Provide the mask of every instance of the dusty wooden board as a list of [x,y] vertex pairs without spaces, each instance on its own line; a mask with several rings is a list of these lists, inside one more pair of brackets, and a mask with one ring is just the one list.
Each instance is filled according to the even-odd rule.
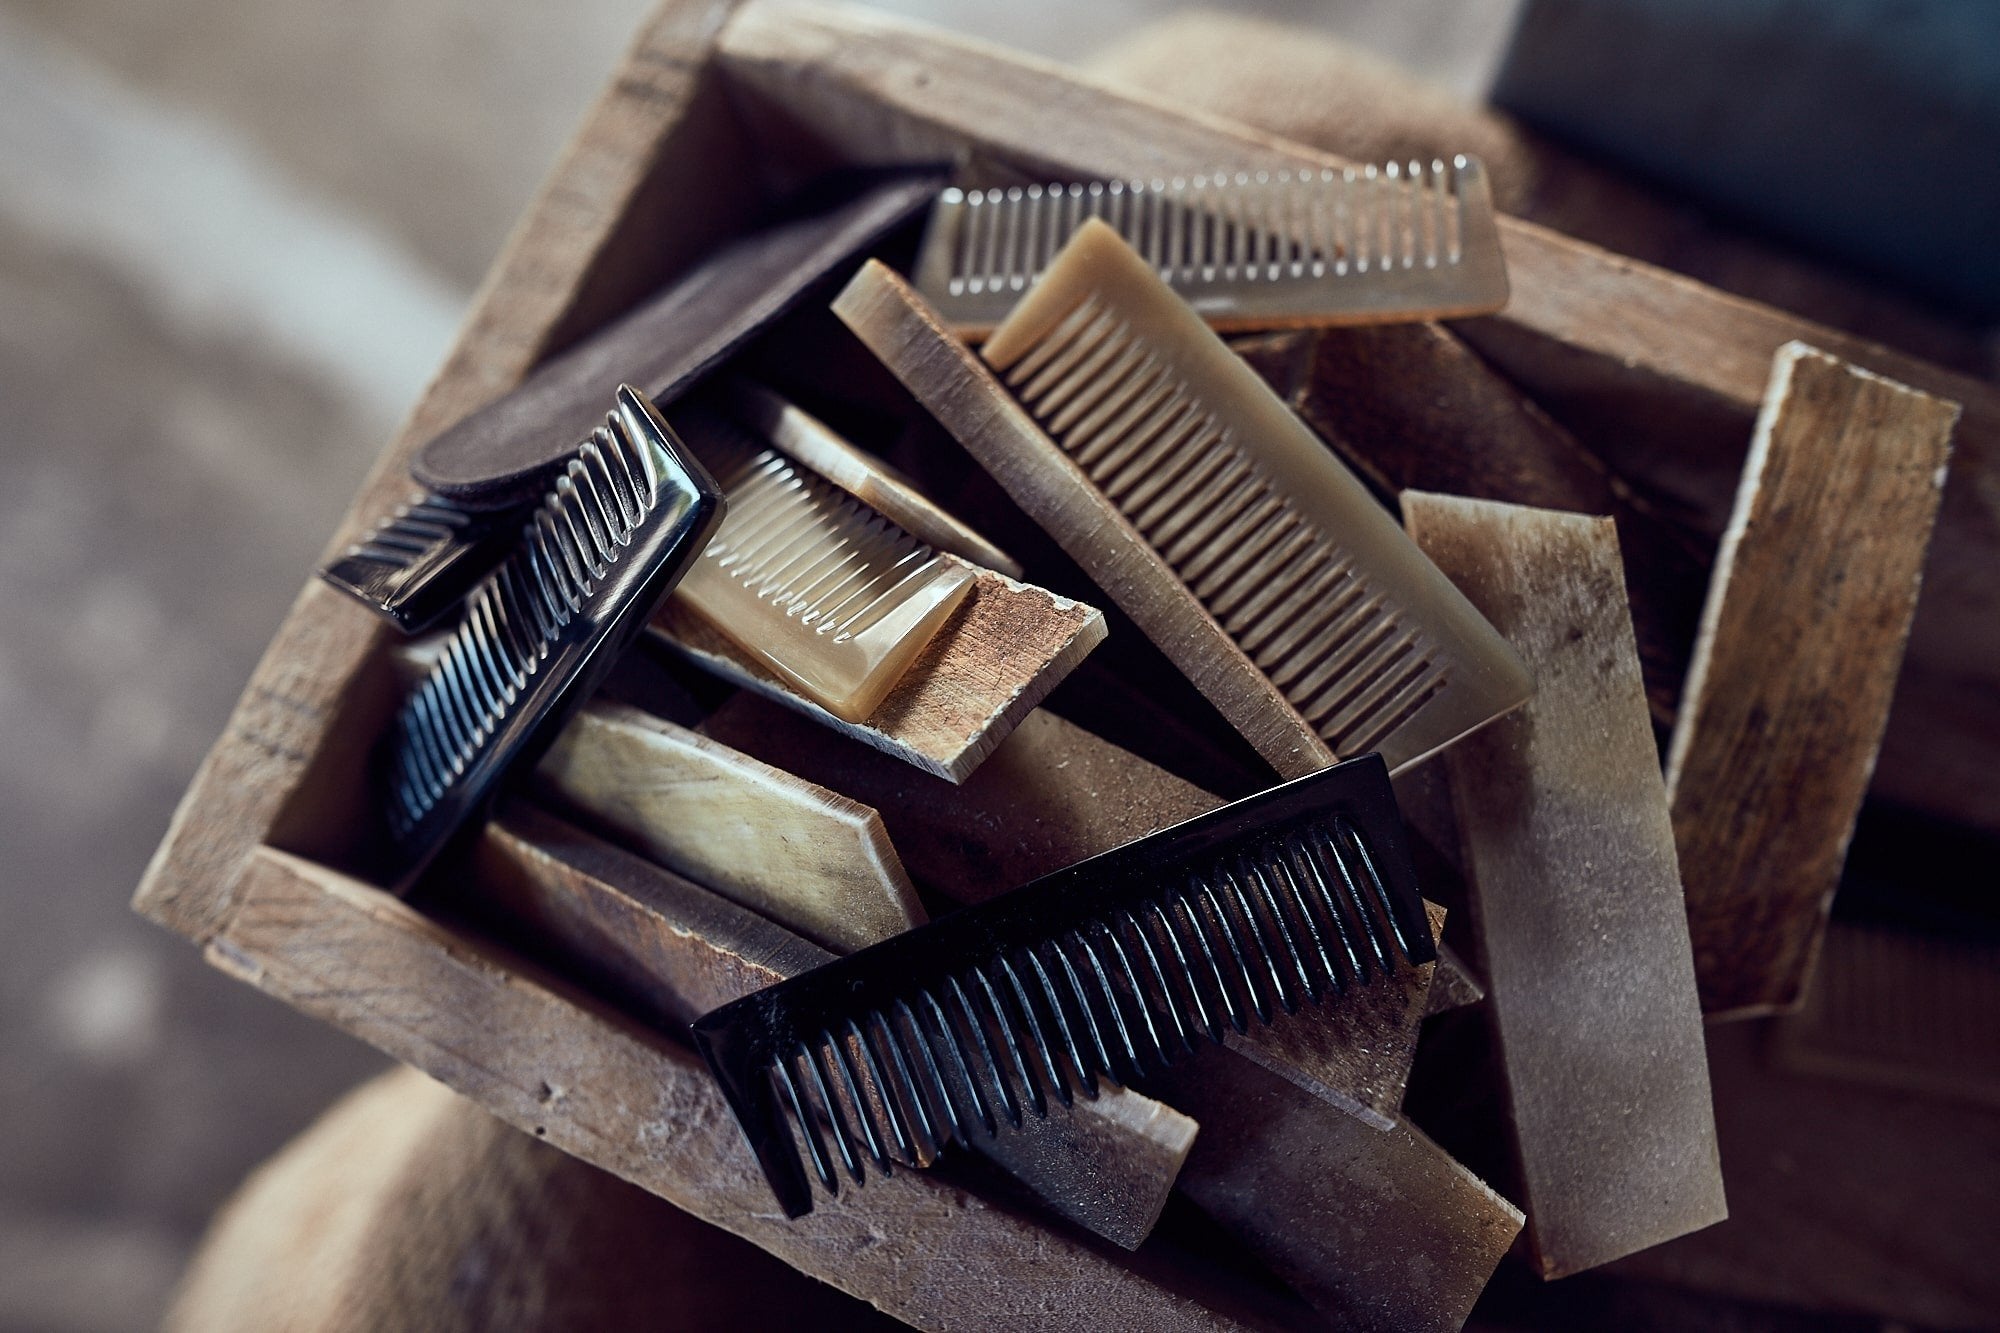
[[928,919],[876,811],[710,739],[629,706],[601,700],[591,703],[571,722],[536,769],[536,788],[653,860],[832,949],[849,952],[898,933]]
[[1904,1327],[1966,1329],[1991,1327],[2000,1303],[2000,1266],[1992,1261],[2000,1236],[1992,1182],[2000,1177],[2000,1110],[1773,1069],[1767,1055],[1767,1023],[1709,1025],[1707,1045],[1731,1216],[1727,1222],[1619,1261],[1609,1272],[1729,1294],[1735,1298],[1842,1315],[1871,1314]]
[[1704,1011],[1715,1017],[1764,1013],[1796,1006],[1813,959],[1883,732],[1917,598],[1959,409],[1797,343],[1781,349],[1708,597],[1683,707],[1668,754],[1667,777]]
[[1726,1216],[1693,962],[1669,813],[1627,605],[1614,520],[1412,491],[1403,496],[1405,520],[1420,546],[1514,645],[1537,677],[1537,693],[1527,706],[1463,742],[1444,757],[1469,872],[1470,906],[1501,1055],[1533,1253],[1544,1278],[1566,1276],[1717,1222]]
[[[720,1005],[830,961],[836,955],[757,915],[528,806],[516,804],[483,838],[478,854],[483,893],[490,890],[516,930],[527,930],[608,984],[647,1017],[679,1026]],[[1047,1121],[1027,1120],[1022,1130],[982,1140],[978,1148],[1063,1216],[1130,1250],[1152,1230],[1197,1133],[1194,1121],[1138,1093],[1113,1087],[1068,1109],[1055,1104]]]
[[[759,203],[753,180],[713,177],[704,164],[750,153],[708,56],[734,0],[689,0],[663,4],[638,33],[620,77],[603,94],[524,216],[481,290],[441,371],[375,466],[327,551],[340,551],[414,490],[406,466],[418,444],[515,384],[542,357],[588,330],[682,267],[707,245],[748,220]],[[354,797],[341,801],[373,727],[367,714],[387,715],[389,680],[374,659],[385,633],[375,617],[316,579],[306,584],[253,674],[225,730],[197,773],[135,896],[135,908],[186,937],[206,941],[232,912],[240,862],[256,845],[276,835],[291,843],[341,837]],[[676,223],[669,235],[658,223],[669,205]]]
[[[1048,873],[1214,808],[1221,800],[1043,709],[1031,715],[967,783],[954,788],[796,721],[754,698],[738,695],[703,723],[703,732],[877,807],[914,876],[949,897],[966,902],[983,901]],[[1335,1004],[1303,1007],[1297,1016],[1226,1037],[1229,1047],[1380,1128],[1394,1123],[1428,999],[1434,965],[1399,972],[1395,985],[1369,985]],[[1433,908],[1432,927],[1435,934],[1442,916]]]
[[1223,1080],[1199,1063],[1158,1086],[1160,1094],[1224,1133],[1203,1134],[1183,1172],[1181,1189],[1343,1330],[1379,1330],[1386,1333],[1458,1330],[1522,1226],[1522,1213],[1408,1124],[1378,1131],[1264,1070],[1245,1067]]
[[963,781],[1025,716],[1106,636],[1105,621],[1096,608],[967,564],[976,577],[970,593],[872,714],[860,723],[846,723],[799,694],[700,617],[668,601],[648,630],[684,655],[730,681],[790,707],[883,752],[951,781]]
[[956,337],[907,282],[877,261],[862,267],[834,303],[835,312],[917,399],[1132,620],[1281,776],[1301,776],[1332,764],[1336,756],[1129,521],[1043,431],[991,370]]
[[[1982,498],[2000,481],[2000,388],[1524,222],[1501,217],[1512,295],[1506,310],[1453,328],[1537,401],[1556,409],[1616,470],[1721,531],[1775,350],[1801,339],[1904,383],[1967,404],[1941,530],[1875,790],[1907,804],[2000,829],[2000,786],[1985,780],[2000,759],[2000,590],[1989,575],[2000,555],[2000,510]],[[760,2],[746,7],[722,34],[719,56],[748,97],[742,104],[759,140],[811,160],[912,161],[966,154],[979,183],[1169,177],[1228,163],[1244,171],[1344,165],[1340,159],[1226,120],[1086,82],[1070,70],[857,9]]]
[[208,946],[211,962],[307,1013],[328,1019],[475,1100],[502,1119],[751,1241],[795,1266],[920,1328],[1015,1326],[1102,1328],[1107,1319],[1135,1328],[1267,1327],[1259,1312],[1241,1310],[1192,1273],[1182,1285],[929,1174],[909,1171],[824,1201],[805,1219],[784,1219],[717,1087],[692,1052],[642,1033],[629,1023],[368,886],[268,848],[251,855],[239,886],[239,910]]
[[1410,489],[1615,517],[1618,526],[1637,642],[1654,716],[1671,725],[1695,634],[1708,568],[1695,540],[1676,532],[1572,436],[1447,332],[1434,324],[1406,324],[1238,339],[1233,346],[1340,456],[1390,498]]
[[1992,1019],[2000,1010],[2000,946],[1987,942],[1835,921],[1829,928],[1801,1008],[1773,1023],[1770,1049],[1776,1067],[1795,1073],[1861,1083],[2000,1109],[2000,1029]]

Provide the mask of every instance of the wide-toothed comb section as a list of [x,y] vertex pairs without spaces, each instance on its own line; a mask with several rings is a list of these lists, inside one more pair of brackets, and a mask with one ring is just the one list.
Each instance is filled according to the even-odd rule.
[[453,504],[435,497],[427,496],[420,500],[401,507],[364,539],[348,548],[348,557],[399,567],[406,566],[441,541],[449,539],[466,528],[471,519],[467,512]]
[[1096,1097],[1103,1081],[1125,1084],[1213,1042],[1435,957],[1434,946],[1408,869],[1382,764],[1373,758],[1336,766],[1074,867],[768,990],[700,1020],[696,1032],[786,1206],[795,1215],[810,1207],[798,1148],[823,1189],[838,1193],[838,1167],[861,1184],[869,1160],[886,1173],[894,1162],[926,1161],[947,1143],[1004,1131],[1077,1096]]
[[698,445],[721,480],[729,499],[730,515],[675,595],[827,710],[850,722],[871,713],[972,587],[973,575],[962,563],[949,559],[774,449],[758,447],[726,425],[702,430]]
[[653,505],[658,468],[621,432],[601,426],[579,451],[524,528],[519,549],[470,595],[461,625],[447,639],[434,666],[397,718],[399,762],[390,815],[392,833],[403,837],[434,808],[494,733],[573,616],[580,613]]
[[426,495],[402,507],[319,571],[324,579],[409,633],[421,630],[451,608],[488,569],[517,527],[519,511],[471,511],[441,497]]
[[541,744],[601,677],[615,654],[639,629],[712,533],[721,498],[644,396],[621,387],[614,410],[575,454],[522,527],[509,556],[468,595],[459,625],[443,640],[432,665],[400,709],[383,743],[386,824],[393,844],[389,877],[396,888],[406,887],[482,801],[511,761]]
[[1514,652],[1416,548],[1355,478],[1119,239],[1093,223],[988,343],[986,354],[1026,410],[1337,756],[1382,750],[1393,768],[1418,759],[1527,698],[1532,685]]
[[1113,228],[1161,277],[1206,313],[1225,324],[1337,321],[1344,315],[1378,318],[1397,313],[1433,315],[1499,307],[1507,290],[1486,178],[1477,160],[1462,157],[1334,169],[1199,175],[1168,180],[1095,182],[943,192],[917,266],[916,286],[950,321],[969,329],[991,328],[1041,273],[1083,222],[1097,218]]

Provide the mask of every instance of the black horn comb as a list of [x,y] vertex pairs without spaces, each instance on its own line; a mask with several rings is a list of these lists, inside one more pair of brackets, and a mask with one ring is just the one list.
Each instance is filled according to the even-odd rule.
[[1268,1023],[1436,955],[1384,763],[1372,754],[1329,767],[1048,875],[1007,895],[959,912],[722,1007],[698,1020],[693,1031],[788,1216],[810,1212],[813,1192],[797,1146],[802,1141],[818,1181],[837,1195],[836,1159],[858,1185],[869,1159],[886,1175],[893,1160],[923,1161],[947,1144],[1047,1113],[1047,1098],[1096,1097],[1099,1078],[1125,1084],[1254,1022]]

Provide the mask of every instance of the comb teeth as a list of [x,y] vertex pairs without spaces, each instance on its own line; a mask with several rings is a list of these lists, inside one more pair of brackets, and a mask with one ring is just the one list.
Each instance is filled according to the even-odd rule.
[[460,599],[473,580],[486,571],[510,537],[522,510],[473,511],[442,497],[427,493],[401,508],[320,572],[322,577],[409,633],[421,632]]
[[870,1161],[882,1172],[1047,1114],[1050,1102],[1096,1097],[1102,1080],[1125,1084],[1211,1043],[1433,958],[1435,950],[1406,859],[1384,765],[1372,756],[1324,770],[1121,848],[737,1002],[699,1020],[694,1029],[790,1216],[810,1211],[811,1193],[797,1145],[822,1188],[837,1195],[841,1170],[860,1185]]
[[1379,750],[1393,769],[1403,768],[1525,700],[1533,685],[1515,652],[1425,557],[1359,483],[1239,359],[1114,234],[1093,222],[988,342],[984,353],[1030,415],[1336,756]]
[[1338,754],[1362,753],[1374,747],[1446,685],[1449,669],[1422,628],[1403,625],[1392,602],[1341,547],[1320,533],[1237,445],[1232,427],[1194,397],[1165,361],[1095,296],[1086,300],[1008,372],[1007,380],[1032,414],[1183,580],[1192,593]]
[[990,330],[1051,262],[1077,228],[1093,217],[1109,224],[1172,287],[1221,326],[1238,326],[1469,313],[1505,304],[1506,282],[1486,175],[1477,160],[1464,157],[1315,171],[1220,174],[1175,179],[943,191],[915,271],[917,288],[960,330]]
[[695,438],[729,496],[730,515],[677,592],[683,601],[835,715],[856,722],[870,714],[972,586],[973,574],[774,449],[761,447],[732,426],[704,415]]
[[514,551],[470,593],[459,627],[446,639],[434,665],[403,706],[389,735],[387,824],[411,878],[513,756],[532,744],[531,734],[551,734],[561,701],[603,667],[670,587],[713,524],[718,505],[712,483],[678,450],[665,424],[637,392],[620,389],[618,407],[579,449],[521,530]]

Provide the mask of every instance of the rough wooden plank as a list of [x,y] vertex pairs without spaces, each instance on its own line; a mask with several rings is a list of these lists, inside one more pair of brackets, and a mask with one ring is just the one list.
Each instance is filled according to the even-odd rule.
[[1765,1023],[1709,1025],[1707,1043],[1731,1219],[1621,1261],[1610,1272],[1728,1294],[1736,1298],[1855,1317],[1858,1312],[1916,1328],[1990,1328],[2000,1304],[2000,1218],[1996,1218],[1992,1181],[2000,1178],[2000,1110],[1775,1070],[1768,1060]]
[[[680,1027],[713,1008],[827,962],[836,957],[774,923],[529,807],[517,805],[485,835],[479,849],[480,889],[502,907],[512,927],[559,951],[586,975],[603,976],[617,995],[652,1019]],[[1157,1220],[1196,1135],[1196,1122],[1140,1094],[1109,1087],[1095,1100],[1052,1106],[1048,1120],[1026,1119],[1022,1130],[982,1139],[976,1147],[1061,1215],[1130,1250],[1139,1246]]]
[[597,700],[568,725],[536,770],[537,788],[660,864],[764,914],[827,947],[846,952],[882,940],[928,919],[876,811],[715,741],[626,705]]
[[652,1036],[376,890],[301,859],[266,849],[251,855],[239,886],[239,910],[210,946],[210,960],[262,990],[344,1028],[474,1099],[503,1120],[636,1184],[915,1326],[940,1329],[1009,1326],[1101,1328],[1108,1322],[1135,1328],[1269,1327],[1268,1315],[1237,1306],[1185,1264],[1175,1273],[1133,1264],[926,1172],[905,1172],[822,1202],[804,1219],[784,1219],[718,1089],[692,1053]]
[[[1966,404],[1955,471],[1932,562],[1876,790],[1907,804],[2000,829],[2000,786],[1985,779],[2000,761],[2000,588],[1989,575],[2000,555],[2000,510],[1985,498],[2000,481],[2000,388],[1513,218],[1499,219],[1513,296],[1500,315],[1455,324],[1453,331],[1574,428],[1621,473],[1722,527],[1773,355],[1784,342],[1801,339],[1896,380]],[[1090,83],[1069,70],[856,9],[760,3],[747,6],[724,32],[719,49],[761,141],[799,155],[895,163],[964,155],[979,183],[1011,184],[1054,179],[1169,177],[1226,163],[1248,171],[1343,166],[1342,160],[1219,118]]]
[[1796,1006],[1810,968],[1882,735],[1917,598],[1959,409],[1795,342],[1780,351],[1707,603],[1666,770],[1704,1010],[1712,1016],[1764,1013]]
[[1790,1072],[1861,1083],[2000,1109],[2000,1028],[1992,1020],[2000,1011],[2000,948],[1995,943],[1836,921],[1830,926],[1801,1008],[1772,1024],[1771,1051],[1775,1065]]
[[[1219,798],[1042,709],[1031,715],[968,782],[955,788],[815,729],[749,696],[737,696],[709,717],[702,731],[878,808],[914,876],[949,897],[965,902],[984,901],[1056,870],[1217,807]],[[1396,985],[1371,985],[1327,1006],[1308,1006],[1282,1022],[1226,1037],[1230,1048],[1380,1128],[1392,1124],[1398,1112],[1435,968],[1429,964],[1399,974]],[[1442,918],[1434,908],[1433,933]]]
[[709,670],[919,768],[953,782],[963,781],[1025,716],[1106,636],[1105,620],[1096,608],[967,564],[976,577],[969,594],[872,714],[860,723],[846,723],[796,692],[706,621],[669,600],[648,631]]
[[1336,756],[1130,522],[1042,430],[989,368],[966,348],[906,281],[879,262],[870,261],[835,300],[834,311],[923,405],[1176,665],[1281,776],[1301,776],[1332,764]]
[[[701,248],[748,217],[756,201],[741,181],[716,182],[707,162],[747,151],[708,60],[716,35],[735,0],[672,0],[642,27],[622,66],[524,216],[484,285],[440,373],[373,469],[328,552],[344,549],[364,528],[410,493],[407,461],[421,442],[518,382],[540,357],[682,266]],[[137,890],[134,907],[184,936],[204,941],[227,920],[240,861],[279,824],[310,768],[372,728],[350,716],[346,726],[333,725],[356,693],[381,692],[374,706],[387,711],[387,676],[370,663],[385,634],[376,618],[315,578],[306,585],[259,663],[225,731],[204,761]],[[678,196],[671,241],[656,225],[663,194]]]
[[1696,630],[1708,567],[1696,541],[1674,530],[1574,438],[1455,338],[1432,323],[1239,338],[1233,346],[1340,456],[1390,498],[1411,489],[1616,517],[1625,573],[1648,695],[1656,717],[1671,726]]
[[1566,1276],[1714,1223],[1726,1216],[1694,971],[1671,822],[1641,678],[1613,520],[1410,491],[1403,496],[1405,520],[1418,543],[1523,655],[1538,682],[1534,700],[1445,755],[1469,872],[1471,911],[1502,1060],[1532,1247],[1542,1277]]
[[1407,1123],[1380,1131],[1338,1111],[1265,1070],[1245,1067],[1222,1080],[1198,1065],[1160,1085],[1160,1093],[1221,1131],[1202,1135],[1182,1176],[1182,1190],[1326,1315],[1336,1329],[1408,1333],[1457,1331],[1522,1226],[1523,1214]]

